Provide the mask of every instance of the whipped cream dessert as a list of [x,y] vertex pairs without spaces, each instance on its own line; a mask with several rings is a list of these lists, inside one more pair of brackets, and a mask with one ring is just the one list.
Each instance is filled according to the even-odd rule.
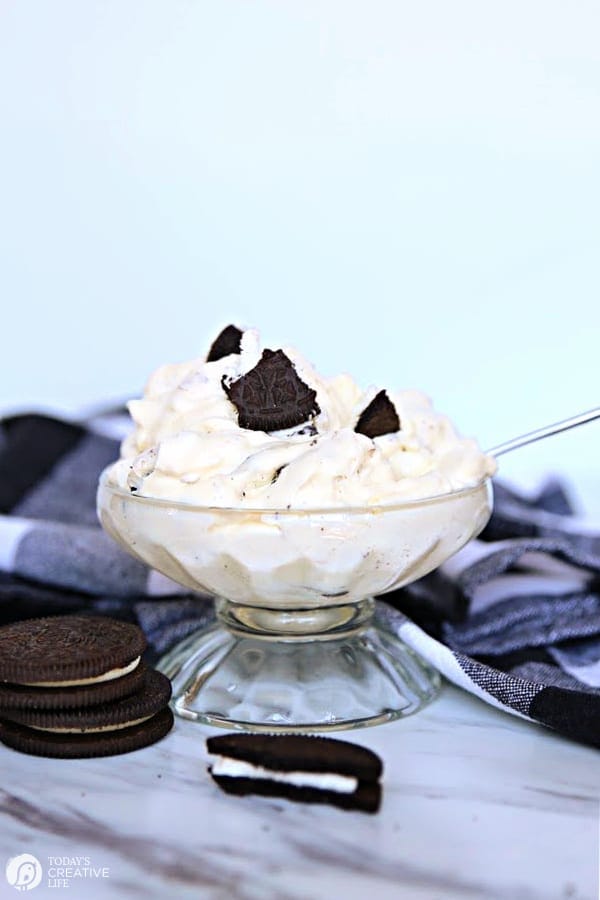
[[[99,494],[99,514],[104,527],[133,553],[182,584],[239,602],[284,606],[346,602],[394,588],[431,570],[482,528],[490,514],[489,478],[495,471],[495,461],[481,451],[474,440],[460,437],[448,418],[436,412],[426,396],[416,391],[363,390],[348,374],[323,379],[295,349],[262,350],[258,332],[229,326],[218,336],[206,358],[160,367],[149,379],[143,397],[128,404],[135,427],[122,444],[121,458],[104,473]],[[177,504],[177,516],[165,514],[167,504]]]
[[[362,390],[349,375],[323,379],[295,349],[283,348],[300,380],[315,394],[313,412],[295,426],[262,431],[259,427],[239,427],[240,414],[226,389],[255,368],[263,355],[256,330],[241,333],[240,350],[209,362],[199,359],[159,368],[149,379],[142,399],[130,401],[128,407],[136,427],[122,445],[121,458],[110,473],[111,482],[144,496],[179,501],[201,506],[296,509],[386,505],[440,495],[477,484],[495,472],[495,462],[481,452],[474,440],[460,438],[449,419],[433,410],[430,400],[418,391],[387,391],[387,395],[397,415],[398,429],[372,437],[356,430],[357,421],[379,392],[375,389]],[[269,428],[268,413],[263,424]]]

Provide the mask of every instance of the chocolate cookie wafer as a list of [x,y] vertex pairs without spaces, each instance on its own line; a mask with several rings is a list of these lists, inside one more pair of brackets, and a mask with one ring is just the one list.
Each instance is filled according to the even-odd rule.
[[160,712],[139,724],[124,728],[105,732],[91,732],[75,734],[65,734],[38,730],[0,719],[0,742],[18,751],[37,756],[60,758],[89,758],[122,754],[146,747],[162,739],[173,727],[173,714],[168,706]]
[[70,687],[35,687],[5,683],[0,683],[0,718],[4,710],[19,709],[23,710],[32,709],[37,710],[83,708],[118,700],[134,693],[142,687],[146,673],[146,665],[141,661],[138,666],[126,675],[105,681]]
[[294,427],[304,423],[321,411],[316,400],[316,391],[309,387],[298,375],[294,365],[282,350],[273,351],[265,348],[260,360],[254,368],[231,383],[223,382],[223,388],[238,411],[238,423],[241,428],[270,432]]
[[241,350],[241,341],[243,333],[240,329],[233,325],[227,325],[220,333],[211,345],[206,358],[206,362],[213,362],[231,354],[239,354]]
[[168,705],[171,695],[171,684],[168,678],[156,670],[147,669],[141,688],[133,694],[114,701],[83,708],[59,709],[4,709],[0,711],[0,718],[28,727],[50,732],[72,734],[114,730],[135,725],[153,716]]
[[212,778],[227,793],[240,795],[255,794],[309,803],[326,803],[344,809],[375,813],[380,807],[382,763],[378,756],[366,748],[341,740],[301,735],[272,735],[235,733],[208,738],[207,745],[208,753],[217,755],[217,760],[208,768]]
[[368,437],[373,438],[398,431],[400,427],[400,420],[395,407],[385,391],[381,389],[361,413],[355,426],[354,431]]
[[140,628],[132,624],[99,616],[68,615],[18,621],[0,628],[0,682],[47,688],[81,686],[112,680],[124,676],[135,669],[146,646],[145,638]]
[[172,728],[173,718],[168,706],[171,695],[170,680],[155,670],[147,669],[141,689],[129,696],[116,701],[80,709],[45,710],[39,709],[13,709],[0,711],[0,741],[18,750],[35,755],[69,758],[109,755],[125,752],[146,746],[163,737]]

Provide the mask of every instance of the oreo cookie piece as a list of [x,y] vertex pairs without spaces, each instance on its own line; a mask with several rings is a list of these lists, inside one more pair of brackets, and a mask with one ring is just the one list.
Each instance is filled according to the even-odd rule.
[[61,688],[86,685],[113,680],[128,674],[135,669],[146,646],[144,634],[137,625],[100,616],[67,615],[18,621],[0,628],[0,682],[47,688]]
[[385,390],[381,390],[361,413],[355,426],[354,431],[368,437],[373,438],[398,431],[400,427],[400,420],[395,407]]
[[223,386],[230,400],[235,406],[238,412],[238,423],[241,428],[269,432],[292,428],[306,422],[321,411],[316,400],[316,392],[300,379],[292,362],[281,350],[273,351],[265,349],[260,360],[255,367],[244,375],[229,384],[224,380]]
[[234,325],[229,325],[222,330],[213,343],[210,348],[206,358],[206,362],[211,362],[216,361],[230,354],[239,354],[241,350],[241,340],[244,333]]
[[37,756],[60,758],[88,758],[115,755],[134,751],[150,745],[162,739],[173,727],[173,714],[168,706],[158,713],[140,724],[107,732],[71,734],[65,734],[43,731],[0,719],[0,742],[18,751]]
[[374,813],[378,811],[381,799],[380,779],[383,767],[380,758],[368,749],[345,741],[302,735],[273,735],[234,733],[207,738],[207,751],[218,756],[209,768],[212,779],[227,793],[239,795],[255,794],[309,803],[326,803],[344,809]]
[[68,687],[33,687],[4,683],[0,684],[0,718],[5,710],[50,709],[68,709],[76,707],[81,708],[118,700],[134,693],[142,687],[146,673],[145,663],[141,662],[134,670],[121,677],[87,685]]
[[115,701],[82,708],[62,709],[0,709],[0,719],[44,732],[62,734],[66,736],[113,731],[138,725],[154,716],[168,705],[171,695],[171,683],[165,675],[152,669],[147,669],[143,683],[140,689],[134,693]]

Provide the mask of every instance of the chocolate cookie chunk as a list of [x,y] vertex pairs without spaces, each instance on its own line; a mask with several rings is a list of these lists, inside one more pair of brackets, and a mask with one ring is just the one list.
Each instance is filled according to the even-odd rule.
[[241,349],[241,339],[244,333],[234,325],[229,325],[222,330],[211,346],[207,355],[206,360],[208,362],[216,361],[230,354],[239,354]]
[[240,795],[255,794],[280,797],[299,802],[326,803],[345,809],[374,813],[379,809],[381,798],[379,779],[382,773],[382,763],[378,756],[368,749],[345,741],[300,735],[235,734],[210,737],[206,742],[209,753],[217,755],[217,759],[209,768],[210,775],[220,787],[228,793]]
[[295,427],[321,412],[316,400],[316,392],[300,379],[292,362],[281,350],[273,351],[266,349],[257,365],[247,373],[229,384],[224,381],[223,386],[230,400],[238,410],[238,426],[248,429],[269,432]]
[[41,687],[67,687],[119,678],[135,668],[146,645],[144,634],[136,625],[103,617],[68,615],[19,621],[0,628],[0,682]]
[[353,431],[371,438],[395,432],[400,429],[400,420],[394,405],[388,396],[385,390],[381,390],[361,413]]

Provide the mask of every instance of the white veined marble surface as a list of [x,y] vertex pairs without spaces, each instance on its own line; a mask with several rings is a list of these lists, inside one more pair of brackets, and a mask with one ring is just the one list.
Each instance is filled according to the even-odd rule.
[[[599,890],[600,754],[493,708],[446,684],[439,699],[424,711],[406,720],[334,736],[372,747],[385,763],[383,805],[377,816],[256,797],[238,798],[223,794],[208,776],[205,738],[216,730],[177,720],[174,731],[156,746],[119,757],[71,761],[28,757],[0,745],[0,896],[89,900],[100,898],[203,898],[251,900],[459,900],[597,900]],[[9,885],[3,872],[9,857],[30,852],[42,863],[43,879],[34,890],[19,892]],[[61,867],[67,870],[67,888],[58,876]]]

